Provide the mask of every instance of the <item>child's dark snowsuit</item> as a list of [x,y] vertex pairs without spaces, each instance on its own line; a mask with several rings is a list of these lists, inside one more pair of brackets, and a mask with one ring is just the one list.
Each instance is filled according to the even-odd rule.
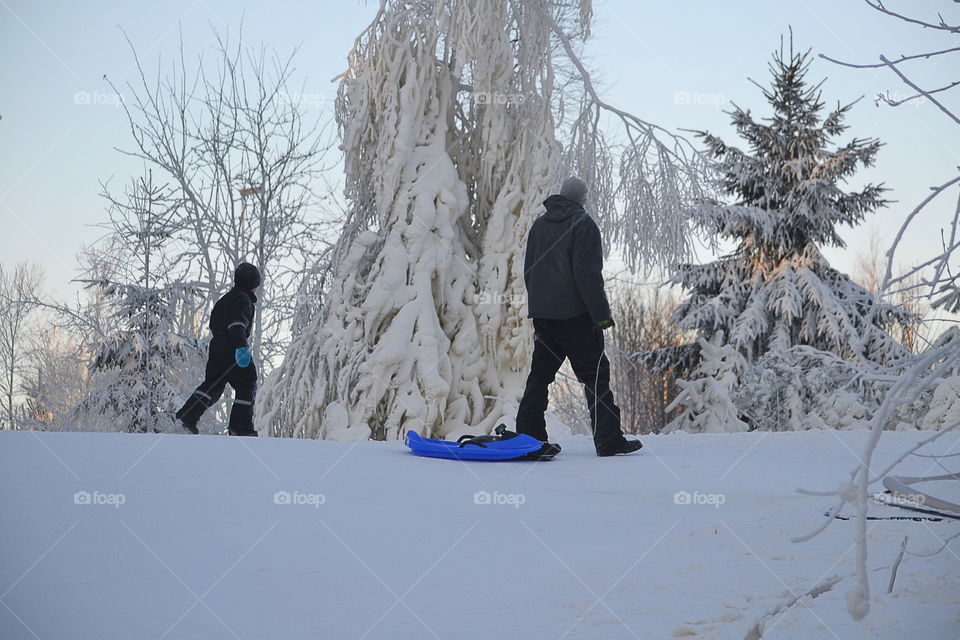
[[250,285],[253,281],[236,278],[237,285],[216,303],[211,314],[210,327],[213,337],[210,345],[204,380],[178,412],[176,416],[188,430],[196,433],[196,426],[202,414],[220,398],[227,384],[234,388],[235,396],[229,419],[229,435],[257,436],[253,421],[253,409],[257,383],[257,371],[252,361],[244,368],[237,363],[236,349],[249,348],[248,341],[254,321],[256,297],[250,289],[259,285],[259,275],[257,271],[256,285],[241,289],[240,284]]

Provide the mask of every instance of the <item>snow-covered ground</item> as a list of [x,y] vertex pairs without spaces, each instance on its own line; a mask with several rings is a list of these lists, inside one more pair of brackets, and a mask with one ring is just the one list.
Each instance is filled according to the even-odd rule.
[[[852,572],[853,521],[837,521],[821,536],[801,545],[788,540],[822,523],[827,500],[795,494],[794,488],[831,489],[845,478],[863,444],[865,432],[820,432],[649,436],[641,455],[596,459],[586,438],[568,438],[558,459],[544,463],[466,463],[412,457],[401,443],[355,443],[167,435],[0,433],[0,635],[3,639],[320,638],[748,638],[757,622],[823,580]],[[892,596],[885,593],[891,563],[905,533],[914,551],[933,550],[960,528],[960,523],[871,522],[872,614],[856,623],[846,615],[844,596],[852,581],[849,576],[815,599],[807,597],[766,621],[764,639],[960,638],[960,552],[956,544],[932,558],[905,557]],[[878,463],[890,460],[918,435],[889,432],[879,446]],[[903,467],[903,474],[932,473],[930,462],[915,458]],[[676,492],[690,492],[692,504],[677,504]],[[958,443],[952,434],[938,444],[938,452]]]

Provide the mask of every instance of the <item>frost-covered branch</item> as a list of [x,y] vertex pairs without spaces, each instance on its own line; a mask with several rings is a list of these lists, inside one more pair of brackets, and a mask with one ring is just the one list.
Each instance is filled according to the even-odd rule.
[[19,411],[19,381],[25,370],[25,364],[27,353],[27,340],[31,329],[27,321],[35,309],[34,301],[39,293],[43,278],[43,273],[39,266],[23,262],[8,270],[0,263],[0,429],[15,429],[21,426]]
[[[299,286],[315,265],[314,253],[323,253],[314,211],[319,199],[315,190],[327,144],[327,131],[306,112],[302,93],[294,87],[296,49],[285,58],[262,47],[256,50],[243,45],[242,30],[235,45],[215,31],[212,61],[201,55],[195,67],[188,66],[182,35],[177,57],[166,72],[159,64],[155,74],[146,70],[131,40],[125,34],[138,76],[127,84],[122,106],[133,144],[120,152],[140,160],[169,186],[168,198],[178,218],[175,242],[169,243],[169,280],[204,283],[208,306],[219,296],[239,261],[251,261],[259,266],[265,278],[251,342],[268,367],[284,348]],[[119,95],[119,89],[106,77],[107,81]]]
[[[592,198],[602,222],[601,228],[609,242],[621,249],[631,269],[649,271],[656,267],[666,268],[689,259],[693,254],[691,221],[694,213],[713,197],[715,177],[712,164],[686,138],[612,105],[601,98],[590,73],[575,48],[571,37],[550,13],[541,0],[531,3],[559,42],[583,89],[580,111],[571,128],[572,142],[565,163],[571,171],[585,177],[593,188]],[[605,133],[600,127],[600,112],[611,114],[620,125],[628,143],[620,150],[616,181],[608,174],[615,163]],[[619,212],[614,202],[622,203]]]
[[[933,97],[933,92],[922,89],[914,82],[909,79],[898,67],[894,65],[883,55],[880,56],[881,61],[903,81],[908,86],[916,91],[918,95],[922,96],[932,103],[952,120],[956,123],[960,125],[960,118],[936,98]],[[952,86],[956,86],[955,82]]]
[[898,58],[878,63],[862,63],[858,64],[840,60],[821,53],[819,57],[828,61],[845,67],[859,69],[864,69],[883,68],[900,64],[908,61],[925,59],[956,52],[960,52],[960,47],[953,47],[941,50],[910,55],[903,55]]
[[[948,272],[950,262],[960,246],[957,236],[957,229],[960,218],[960,193],[951,219],[949,240],[944,244],[943,251],[896,278],[892,277],[894,256],[908,228],[913,228],[921,212],[936,198],[960,182],[960,177],[955,177],[932,189],[930,194],[913,209],[901,225],[895,239],[887,252],[888,264],[883,290],[888,291],[896,284],[932,266],[934,274],[932,278],[924,278],[929,290],[929,297],[942,292],[948,297],[958,290],[952,279],[946,282],[943,275]],[[924,98],[934,105],[954,124],[960,124],[960,117],[936,96],[955,88],[960,84],[958,80],[932,90],[922,89],[901,67],[906,63],[921,60],[929,60],[960,51],[960,47],[951,47],[942,49],[892,58],[879,54],[880,63],[858,64],[844,61],[821,54],[822,58],[839,65],[854,68],[887,68],[904,84],[915,92],[909,98],[898,101],[886,101],[891,106],[899,106],[913,99]],[[941,15],[938,24],[890,10],[879,0],[864,0],[868,5],[879,12],[926,29],[932,29],[956,34],[960,32],[960,27],[946,23]]]
[[894,11],[887,8],[881,0],[864,0],[866,4],[880,12],[908,23],[918,25],[924,28],[939,30],[955,33],[960,33],[960,26],[950,25],[945,22],[941,14],[937,14],[941,21],[938,23],[933,23],[900,13]]

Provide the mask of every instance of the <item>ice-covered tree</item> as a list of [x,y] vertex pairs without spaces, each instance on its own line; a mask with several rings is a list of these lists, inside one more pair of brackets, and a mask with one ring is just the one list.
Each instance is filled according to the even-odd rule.
[[871,213],[885,205],[882,186],[869,184],[854,192],[841,189],[861,166],[871,166],[882,143],[874,139],[854,139],[831,149],[832,140],[847,129],[844,119],[852,105],[839,106],[825,114],[820,85],[808,84],[809,53],[794,53],[792,41],[788,49],[781,47],[771,62],[772,84],[762,92],[774,111],[769,119],[756,119],[750,111],[736,107],[731,114],[732,123],[747,147],[740,149],[709,133],[701,133],[710,154],[718,159],[730,203],[706,209],[700,221],[704,229],[737,244],[733,253],[709,264],[681,264],[671,279],[691,293],[674,314],[680,325],[709,338],[720,331],[751,362],[770,350],[784,350],[795,345],[808,345],[849,359],[886,363],[905,354],[904,349],[886,332],[891,323],[910,321],[909,314],[887,303],[830,266],[819,249],[824,246],[845,247],[838,228],[858,225]]
[[32,330],[29,320],[35,309],[35,303],[43,278],[43,273],[39,266],[23,262],[9,269],[0,264],[0,429],[17,429],[23,415],[20,390],[29,352],[28,337]]
[[[690,293],[673,316],[682,328],[694,330],[709,341],[722,332],[747,362],[778,367],[783,358],[764,358],[768,353],[781,354],[803,345],[865,367],[892,362],[908,353],[888,332],[892,325],[912,322],[912,316],[831,267],[820,251],[823,246],[845,247],[839,227],[859,225],[867,215],[884,206],[883,186],[868,184],[857,191],[844,191],[843,186],[860,167],[871,165],[882,143],[874,139],[853,139],[834,147],[832,142],[848,128],[843,122],[852,104],[826,111],[819,84],[808,83],[809,52],[794,52],[792,41],[775,53],[770,67],[773,83],[762,94],[773,109],[770,118],[760,119],[738,106],[730,113],[733,125],[746,145],[738,148],[709,133],[699,133],[722,173],[726,201],[703,209],[698,221],[702,229],[736,245],[731,253],[707,264],[682,264],[670,278]],[[781,410],[770,416],[758,411],[756,406],[740,407],[754,428],[783,428],[782,423],[799,424],[801,390],[787,384],[781,389]],[[691,378],[710,376],[701,364]],[[779,373],[768,380],[785,380]]]
[[690,432],[711,433],[746,431],[749,427],[739,419],[739,412],[731,399],[731,391],[736,387],[740,373],[744,366],[744,357],[732,346],[724,343],[724,334],[719,332],[710,340],[699,338],[700,355],[699,378],[677,381],[680,391],[672,403],[667,407],[668,412],[683,406],[682,411],[667,426],[666,431],[678,429]]
[[185,389],[198,375],[202,360],[197,309],[202,304],[203,292],[196,286],[166,280],[172,262],[163,249],[178,229],[175,189],[155,182],[149,169],[145,176],[133,179],[122,198],[109,197],[110,233],[104,240],[111,249],[100,257],[113,264],[92,266],[94,278],[86,280],[89,287],[97,289],[106,302],[111,321],[108,328],[90,346],[90,388],[74,412],[77,428],[101,429],[103,425],[130,431],[163,431],[170,427],[173,412],[182,400]]
[[[605,343],[607,355],[611,363],[611,385],[621,411],[621,427],[625,433],[661,432],[675,415],[669,408],[676,396],[676,379],[686,374],[674,366],[658,369],[637,361],[635,354],[676,347],[686,344],[690,337],[670,320],[677,303],[675,297],[662,295],[658,289],[650,296],[645,295],[640,285],[632,282],[612,288],[610,298],[616,324],[609,333],[609,339]],[[576,388],[576,402],[580,405],[582,393]],[[551,407],[557,406],[551,398]]]
[[201,349],[200,341],[181,334],[179,316],[187,309],[194,308],[201,294],[194,288],[175,285],[149,288],[136,285],[104,284],[105,294],[111,301],[115,316],[123,328],[105,337],[92,356],[90,391],[80,402],[75,412],[79,427],[95,430],[124,430],[132,432],[167,431],[173,427],[173,413],[182,402],[185,388],[198,378]]
[[295,77],[295,52],[285,57],[266,47],[251,47],[243,41],[242,32],[232,39],[215,32],[215,46],[192,63],[182,41],[174,63],[149,69],[128,38],[136,74],[121,88],[107,80],[113,90],[126,96],[121,106],[129,128],[131,143],[121,152],[144,162],[144,169],[170,185],[169,199],[175,202],[176,231],[168,246],[170,256],[179,258],[170,264],[170,282],[194,282],[204,287],[207,311],[230,283],[235,266],[245,260],[257,265],[264,276],[250,345],[267,368],[282,354],[289,340],[290,321],[298,301],[298,285],[320,252],[319,180],[327,135],[320,122],[309,115]]
[[41,430],[59,430],[69,427],[64,421],[85,396],[90,373],[82,351],[70,331],[60,326],[57,317],[48,313],[44,320],[46,325],[33,340],[30,348],[22,385],[27,412],[25,428]]
[[[357,40],[340,85],[336,110],[345,158],[348,216],[335,253],[327,301],[295,339],[278,371],[267,381],[258,404],[258,420],[270,423],[273,434],[350,439],[399,437],[406,427],[443,437],[463,430],[486,431],[515,410],[532,345],[522,279],[523,249],[528,228],[565,172],[577,172],[590,183],[593,198],[586,208],[597,214],[609,238],[624,248],[631,265],[665,263],[686,257],[689,209],[700,200],[705,168],[701,157],[684,141],[601,100],[577,52],[590,33],[590,1],[444,0],[429,3],[383,0],[373,23]],[[605,138],[598,123],[605,112],[622,125],[622,143]]]

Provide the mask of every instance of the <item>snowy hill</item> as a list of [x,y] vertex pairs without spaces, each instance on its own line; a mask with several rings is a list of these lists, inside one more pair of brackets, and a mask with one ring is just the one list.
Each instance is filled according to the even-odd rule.
[[[0,637],[5,639],[280,638],[749,638],[755,625],[767,615],[764,639],[872,638],[955,639],[960,635],[960,559],[956,545],[931,558],[905,557],[893,596],[885,593],[891,563],[905,533],[914,551],[935,550],[960,524],[877,520],[870,527],[873,611],[863,623],[852,622],[845,612],[844,593],[851,583],[853,522],[836,521],[822,536],[801,545],[788,540],[822,523],[825,499],[795,494],[795,488],[832,489],[847,475],[866,436],[864,431],[650,436],[640,456],[597,459],[585,438],[564,440],[564,453],[549,463],[466,463],[415,458],[399,443],[354,443],[166,435],[0,433],[0,589]],[[882,440],[877,458],[882,465],[919,436],[892,432]],[[842,579],[821,595],[784,606],[835,575]],[[914,458],[903,473],[927,473],[929,465]],[[951,434],[940,451],[958,442]]]

